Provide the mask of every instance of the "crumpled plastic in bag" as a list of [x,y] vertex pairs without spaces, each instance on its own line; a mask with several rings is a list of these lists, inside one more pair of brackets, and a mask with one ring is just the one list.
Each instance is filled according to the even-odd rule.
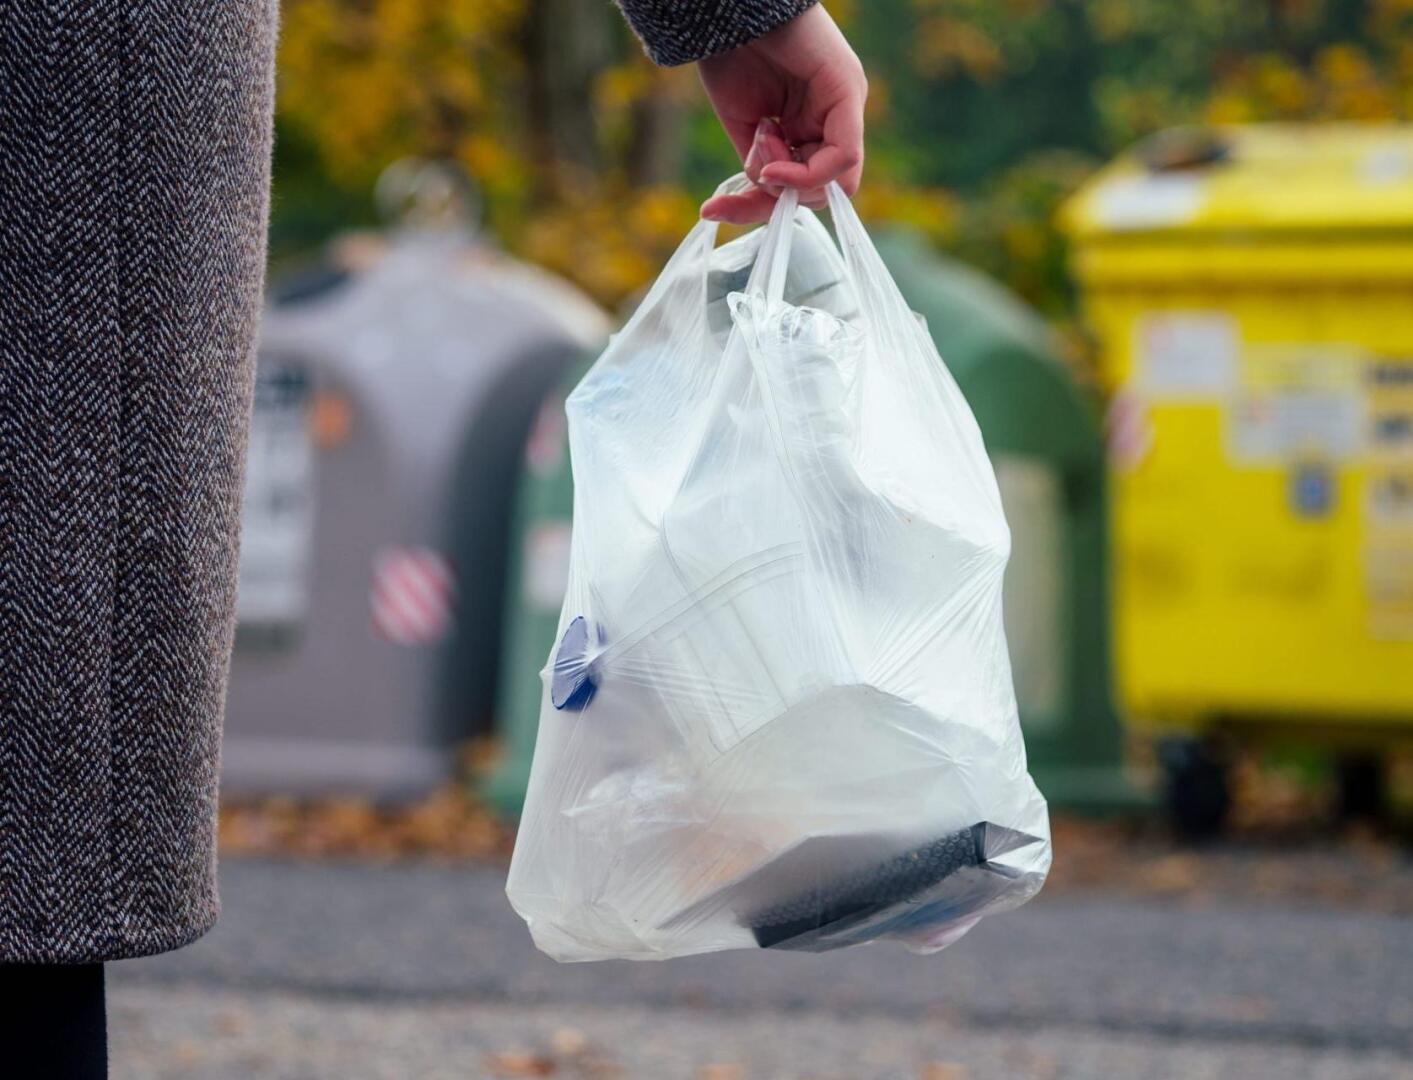
[[560,960],[657,959],[737,947],[821,951],[889,938],[926,953],[952,943],[984,916],[1018,906],[1040,890],[1051,861],[1047,806],[1027,773],[1002,623],[1001,587],[1010,541],[993,472],[974,419],[920,320],[908,310],[843,192],[830,185],[829,209],[837,239],[787,190],[768,225],[717,248],[714,223],[695,226],[632,317],[566,402],[575,494],[570,580],[545,682],[534,764],[506,891],[541,949]]

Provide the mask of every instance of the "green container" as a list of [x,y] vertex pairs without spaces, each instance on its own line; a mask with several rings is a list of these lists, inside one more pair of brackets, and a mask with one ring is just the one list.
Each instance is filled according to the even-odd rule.
[[527,441],[511,519],[496,711],[501,750],[501,761],[483,786],[482,795],[498,811],[512,818],[520,813],[527,788],[538,723],[542,690],[540,676],[554,642],[568,574],[573,496],[573,482],[568,450],[565,410],[566,397],[589,370],[589,361],[575,366],[542,403]]
[[[1003,600],[1018,701],[1033,777],[1055,806],[1100,813],[1129,809],[1148,802],[1124,771],[1120,729],[1111,698],[1106,622],[1103,441],[1096,408],[1063,368],[1051,331],[1037,315],[1011,294],[975,270],[938,255],[909,235],[892,235],[877,246],[910,306],[925,318],[939,350],[974,412],[993,461],[1014,540]],[[529,443],[513,523],[498,713],[504,757],[484,793],[501,812],[518,815],[527,786],[541,699],[540,673],[553,645],[567,570],[573,488],[564,429],[564,401],[587,367],[577,369],[545,403]]]
[[923,316],[937,348],[974,413],[994,465],[1013,541],[1004,590],[1004,615],[1019,709],[1031,773],[1052,806],[1097,813],[1135,809],[1152,802],[1146,786],[1136,786],[1124,767],[1122,734],[1111,691],[1106,562],[1104,443],[1098,408],[1064,367],[1052,331],[1034,311],[996,282],[966,265],[939,255],[911,235],[893,234],[878,242],[880,253],[911,308]]

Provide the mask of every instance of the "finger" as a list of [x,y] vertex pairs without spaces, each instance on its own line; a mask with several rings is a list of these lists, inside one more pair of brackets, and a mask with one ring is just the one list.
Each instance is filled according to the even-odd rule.
[[801,161],[771,164],[762,170],[763,181],[805,189],[823,187],[831,181],[837,181],[847,194],[852,195],[857,190],[863,163],[863,95],[851,93],[832,107],[825,118],[816,149],[809,153],[812,142],[800,147]]
[[761,171],[761,182],[803,189],[820,189],[832,181],[838,181],[850,195],[856,189],[862,162],[859,154],[831,144],[823,146],[805,162],[778,162],[765,166]]
[[[775,120],[767,118],[761,120],[757,126],[751,147],[743,162],[745,174],[751,181],[760,184],[761,169],[770,163],[793,160],[781,126]],[[778,196],[781,189],[774,185],[763,185],[774,195]]]
[[754,125],[718,117],[723,129],[740,159],[744,161],[750,152],[754,140],[755,130]]
[[713,196],[701,206],[701,217],[707,220],[745,225],[767,221],[776,205],[776,198],[761,187],[742,194]]
[[[820,210],[827,207],[827,192],[822,188],[803,190],[799,192],[799,199],[801,204],[811,209]],[[822,144],[816,141],[803,143],[795,148],[795,154],[792,160],[807,161],[819,150]]]
[[[704,219],[737,224],[750,224],[766,221],[774,210],[777,197],[763,187],[755,191],[739,195],[714,196],[701,206],[701,215]],[[822,188],[800,193],[799,203],[813,210],[825,210],[828,204],[827,195]]]

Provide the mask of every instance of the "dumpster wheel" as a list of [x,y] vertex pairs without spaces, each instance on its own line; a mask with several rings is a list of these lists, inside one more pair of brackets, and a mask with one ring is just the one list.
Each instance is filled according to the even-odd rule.
[[1340,822],[1367,821],[1373,823],[1388,823],[1392,817],[1388,764],[1380,754],[1369,751],[1343,753],[1336,758],[1335,766],[1337,786],[1337,811]]
[[1232,804],[1228,763],[1219,746],[1209,739],[1193,738],[1174,738],[1164,741],[1158,748],[1164,783],[1164,805],[1170,821],[1179,834],[1188,840],[1205,840],[1219,835],[1224,827]]

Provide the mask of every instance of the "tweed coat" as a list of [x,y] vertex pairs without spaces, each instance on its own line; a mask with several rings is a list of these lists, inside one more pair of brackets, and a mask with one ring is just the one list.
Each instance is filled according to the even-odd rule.
[[818,0],[617,0],[626,17],[643,42],[650,57],[658,64],[669,66],[692,62],[737,47],[765,34],[796,17],[815,4]]
[[[85,963],[149,954],[179,947],[203,933],[217,917],[214,837],[221,718],[232,636],[239,506],[251,398],[254,342],[264,264],[277,0],[9,0],[0,11],[0,510],[0,963]],[[626,15],[658,63],[682,64],[742,44],[799,14],[815,0],[621,0]]]
[[214,831],[220,721],[231,638],[239,505],[252,382],[252,349],[262,282],[270,148],[275,0],[9,0],[0,10],[0,519],[0,962],[91,962],[174,949],[202,933],[215,920]]

